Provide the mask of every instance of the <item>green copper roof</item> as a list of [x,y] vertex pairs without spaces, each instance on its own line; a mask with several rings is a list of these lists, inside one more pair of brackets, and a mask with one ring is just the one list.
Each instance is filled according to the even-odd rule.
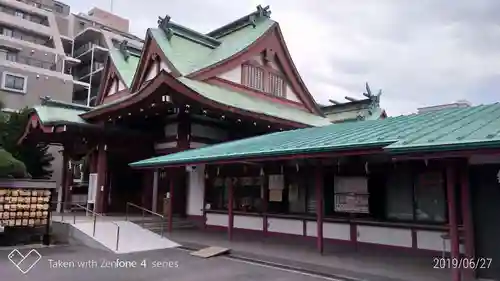
[[62,123],[69,124],[69,123],[86,125],[89,124],[78,115],[88,112],[90,108],[85,106],[47,99],[43,99],[41,105],[34,106],[33,109],[39,117],[40,121],[44,125],[48,125]]
[[140,58],[131,54],[126,61],[122,53],[118,49],[114,48],[110,48],[109,53],[111,59],[120,75],[123,79],[127,87],[130,87],[136,71]]
[[169,41],[163,31],[159,29],[150,29],[149,31],[167,58],[182,75],[186,75],[196,69],[201,60],[209,55],[213,50],[213,49],[176,34],[173,34],[172,38]]
[[[201,38],[195,38],[191,35],[185,34],[175,28],[178,24],[173,25],[174,33],[169,41],[166,35],[161,29],[150,29],[151,34],[167,57],[180,73],[184,76],[215,64],[224,60],[243,50],[253,43],[265,33],[275,22],[266,17],[261,17],[256,20],[256,26],[247,25],[216,39],[212,39],[220,42],[218,46],[214,47],[210,47],[205,44],[200,44]],[[201,35],[197,37],[206,36],[207,35]]]
[[256,26],[249,25],[217,39],[221,41],[221,45],[212,51],[209,56],[203,59],[192,72],[194,72],[218,63],[242,51],[249,46],[266,33],[275,23],[274,21],[266,17],[261,17],[256,22]]
[[320,126],[329,125],[330,121],[326,118],[322,117],[288,106],[257,97],[252,96],[247,94],[229,90],[229,89],[216,86],[202,82],[182,77],[177,80],[205,97],[219,103],[251,112],[262,114],[311,126]]
[[144,160],[130,164],[134,167],[163,166],[182,164],[194,164],[202,162],[230,160],[254,157],[278,156],[318,152],[332,152],[344,150],[363,149],[378,147],[392,153],[470,149],[486,147],[500,147],[500,103],[466,108],[449,109],[426,113],[395,117],[379,120],[342,123],[322,127],[308,128],[276,133],[214,145]]

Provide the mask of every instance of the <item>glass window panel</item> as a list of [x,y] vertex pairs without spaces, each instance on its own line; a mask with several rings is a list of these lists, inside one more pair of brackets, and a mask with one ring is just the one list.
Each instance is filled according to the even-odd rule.
[[388,176],[386,188],[386,214],[387,218],[391,219],[408,220],[413,220],[413,184],[412,180],[411,173],[404,171],[395,171]]
[[446,198],[444,188],[444,183],[443,174],[439,172],[427,172],[419,175],[415,187],[415,198],[416,208],[415,213],[416,219],[421,221],[442,222],[446,222]]

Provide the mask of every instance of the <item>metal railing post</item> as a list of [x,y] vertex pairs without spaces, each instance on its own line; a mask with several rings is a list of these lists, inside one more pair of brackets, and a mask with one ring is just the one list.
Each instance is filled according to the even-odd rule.
[[144,218],[145,212],[143,208],[142,211],[142,224],[143,228],[145,224]]
[[94,214],[93,229],[93,237],[95,237],[96,225],[96,220],[97,216]]
[[117,232],[116,247],[116,251],[118,251],[119,247],[120,230],[120,229],[119,225],[117,228]]
[[125,218],[127,222],[128,220],[128,211],[129,205],[127,201],[126,208],[126,215]]
[[160,225],[161,229],[161,234],[160,232],[162,238],[164,234],[164,221],[162,218],[160,222],[162,223]]

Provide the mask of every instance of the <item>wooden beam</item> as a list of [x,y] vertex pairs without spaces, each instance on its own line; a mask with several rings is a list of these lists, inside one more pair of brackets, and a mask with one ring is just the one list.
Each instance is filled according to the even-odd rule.
[[[455,190],[456,184],[456,172],[454,163],[448,161],[446,171],[447,197],[448,205],[449,229],[450,243],[451,254],[450,257],[450,261],[457,260],[457,262],[460,258],[459,245],[459,237],[458,226],[457,213],[456,194]],[[461,281],[460,268],[453,266],[451,266],[452,281]]]
[[[475,260],[474,232],[471,199],[470,195],[469,176],[469,171],[468,167],[465,162],[461,167],[460,174],[460,186],[461,196],[462,218],[464,230],[465,238],[465,257],[470,260]],[[475,280],[475,269],[471,267],[464,268],[466,273],[466,277],[471,280]]]
[[234,198],[234,193],[233,178],[229,178],[228,183],[228,196],[229,194],[228,203],[228,236],[229,240],[232,240],[233,236],[233,228],[234,218],[233,214]]
[[318,250],[322,255],[324,250],[323,229],[323,224],[324,208],[323,199],[324,195],[323,192],[324,188],[323,177],[323,172],[321,167],[316,167],[315,174],[316,201],[317,224],[317,246]]

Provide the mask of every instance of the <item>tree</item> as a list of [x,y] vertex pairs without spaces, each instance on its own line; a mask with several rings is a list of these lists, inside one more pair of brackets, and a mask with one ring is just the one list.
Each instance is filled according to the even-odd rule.
[[52,174],[51,163],[54,158],[51,153],[48,152],[49,145],[29,142],[26,142],[19,146],[17,142],[24,132],[26,125],[29,121],[29,109],[25,109],[18,112],[10,113],[9,114],[8,118],[1,118],[0,123],[0,143],[1,147],[11,154],[14,158],[19,160],[25,165],[27,172],[32,178],[43,179],[50,178]]

